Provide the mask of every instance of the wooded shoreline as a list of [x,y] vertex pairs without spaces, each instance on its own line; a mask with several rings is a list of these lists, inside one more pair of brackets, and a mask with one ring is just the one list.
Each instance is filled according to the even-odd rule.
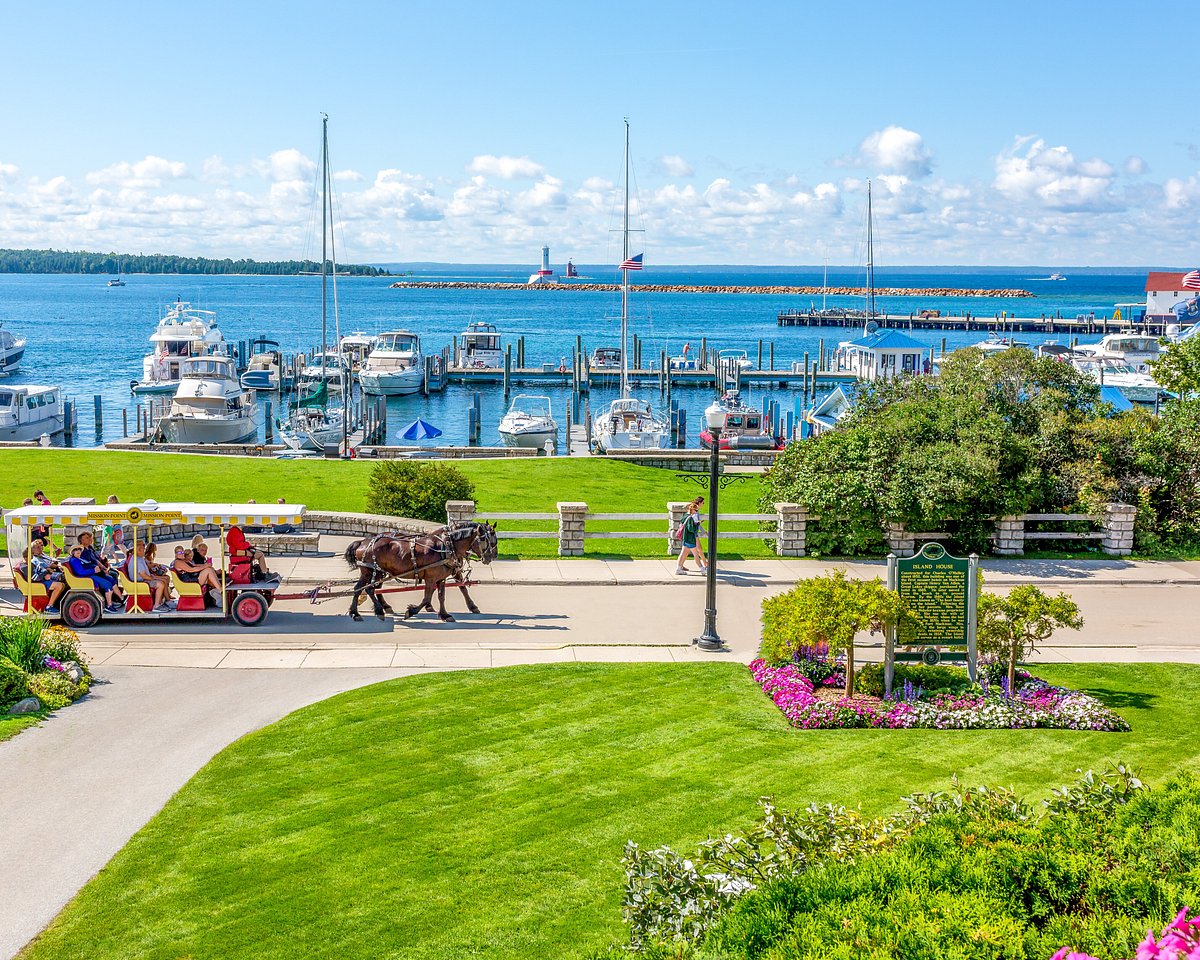
[[[631,289],[641,293],[669,293],[791,295],[867,296],[867,288],[839,286],[835,287],[772,285],[697,285],[648,284],[644,285],[631,285]],[[391,284],[391,288],[449,290],[453,289],[509,291],[516,290],[545,291],[578,291],[601,292],[620,290],[620,285],[613,283],[539,283],[451,281],[398,281]],[[948,288],[907,288],[890,287],[875,289],[875,296],[908,297],[1033,298],[1035,293],[1020,289]]]

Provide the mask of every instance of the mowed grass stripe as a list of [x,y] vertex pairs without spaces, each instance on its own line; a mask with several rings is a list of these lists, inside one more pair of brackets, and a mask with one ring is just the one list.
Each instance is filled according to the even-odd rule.
[[869,813],[895,808],[904,793],[941,788],[953,772],[969,783],[1003,783],[1038,797],[1071,778],[1076,767],[1101,768],[1112,759],[1132,762],[1154,783],[1200,760],[1200,744],[1190,734],[1200,717],[1200,668],[1150,665],[1045,668],[1046,677],[1093,690],[1121,709],[1135,727],[1128,735],[1046,731],[792,731],[738,664],[568,664],[421,676],[368,687],[310,707],[238,742],[208,764],[81,894],[26,955],[37,960],[74,957],[305,957],[510,958],[577,956],[624,935],[619,916],[621,850],[626,839],[683,847],[750,822],[759,796],[771,794],[786,807],[826,801],[859,804]]

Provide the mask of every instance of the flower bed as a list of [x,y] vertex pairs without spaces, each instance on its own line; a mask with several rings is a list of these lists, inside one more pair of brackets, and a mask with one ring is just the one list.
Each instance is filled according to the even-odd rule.
[[792,725],[801,729],[874,728],[982,729],[1046,728],[1122,732],[1130,730],[1128,723],[1096,699],[1078,691],[1057,687],[1024,673],[1015,691],[1006,690],[1006,685],[986,684],[973,686],[968,692],[927,694],[908,685],[892,701],[869,698],[827,700],[817,696],[812,683],[794,663],[774,666],[759,658],[750,663],[751,674]]
[[92,677],[73,630],[57,625],[50,625],[40,617],[0,617],[0,713],[36,713],[42,710],[63,708],[89,691]]

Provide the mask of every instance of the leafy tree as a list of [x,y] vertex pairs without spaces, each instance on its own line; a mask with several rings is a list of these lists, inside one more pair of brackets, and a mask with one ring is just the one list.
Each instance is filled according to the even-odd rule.
[[824,643],[833,651],[844,651],[846,655],[845,694],[852,697],[854,690],[854,639],[861,630],[880,631],[914,618],[906,602],[896,593],[887,589],[879,577],[866,582],[846,575],[843,570],[834,570],[825,575],[800,580],[791,591],[763,600],[763,636],[760,653],[767,661],[778,662],[792,659],[800,647]]
[[[113,274],[120,270],[131,274],[290,275],[321,272],[320,264],[310,260],[271,261],[256,261],[252,259],[217,259],[156,254],[126,254],[58,251],[54,250],[0,249],[0,273],[46,273]],[[380,268],[362,265],[337,264],[337,273],[355,276],[389,276],[388,272]]]
[[368,483],[367,507],[371,512],[441,523],[446,522],[446,500],[472,500],[475,496],[474,484],[456,466],[442,463],[425,463],[401,460],[388,460],[377,463],[372,469]]
[[1033,652],[1037,644],[1049,638],[1059,628],[1080,630],[1084,623],[1076,603],[1065,593],[1050,597],[1032,584],[1024,584],[1013,588],[1007,596],[984,592],[979,597],[977,645],[980,652],[1006,659],[1009,690],[1013,690],[1017,661]]
[[1183,398],[1191,397],[1200,394],[1200,338],[1193,336],[1186,340],[1172,344],[1156,359],[1149,363],[1155,381],[1167,390]]

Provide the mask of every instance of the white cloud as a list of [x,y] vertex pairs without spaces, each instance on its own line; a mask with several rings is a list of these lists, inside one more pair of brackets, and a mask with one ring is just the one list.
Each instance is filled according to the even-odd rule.
[[660,158],[660,163],[664,171],[668,176],[682,178],[691,178],[694,174],[694,170],[690,164],[682,157],[678,155],[665,155]]
[[1009,199],[1065,211],[1095,211],[1112,209],[1117,202],[1111,191],[1115,175],[1114,167],[1098,158],[1078,162],[1066,146],[1049,147],[1042,138],[1017,137],[1011,146],[995,158],[995,188]]
[[477,155],[467,167],[468,172],[505,179],[528,178],[532,179],[540,177],[544,172],[544,168],[527,157],[517,157],[486,155]]
[[858,163],[876,170],[890,172],[916,179],[928,176],[932,171],[932,155],[926,147],[920,134],[897,125],[892,125],[871,134],[860,143]]
[[254,167],[259,174],[275,181],[303,180],[312,181],[315,177],[317,166],[315,162],[294,147],[273,152],[267,161],[254,161]]
[[0,162],[0,182],[11,182],[16,180],[19,175],[19,169],[16,165],[8,163]]
[[111,184],[129,187],[159,187],[165,180],[182,178],[188,176],[187,166],[184,162],[170,161],[158,156],[149,155],[142,160],[132,163],[122,161],[86,175],[87,182],[94,184]]
[[335,182],[354,183],[363,182],[365,178],[360,172],[352,169],[345,169],[347,170],[337,171],[332,175]]
[[1148,165],[1144,159],[1138,156],[1134,155],[1126,159],[1122,167],[1124,173],[1130,176],[1141,176],[1148,172]]

